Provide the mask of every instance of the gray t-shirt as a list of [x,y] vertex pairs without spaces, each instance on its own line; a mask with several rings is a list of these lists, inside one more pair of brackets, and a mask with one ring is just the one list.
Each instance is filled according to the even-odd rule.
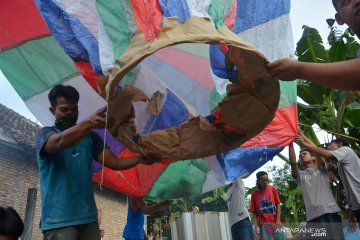
[[350,209],[355,210],[360,209],[360,160],[356,154],[351,148],[347,147],[343,147],[331,152],[338,161],[337,165],[339,174],[343,184],[345,192],[345,196]]
[[233,184],[231,188],[227,191],[228,201],[228,215],[230,226],[248,217],[249,217],[249,213],[246,207],[245,194],[245,188],[244,183],[242,179],[238,178]]
[[328,172],[325,166],[318,166],[314,168],[308,168],[302,171],[299,171],[296,181],[302,190],[302,192],[306,209],[307,221],[314,219],[322,215],[329,213],[336,213],[341,211],[336,202],[330,189],[329,184]]

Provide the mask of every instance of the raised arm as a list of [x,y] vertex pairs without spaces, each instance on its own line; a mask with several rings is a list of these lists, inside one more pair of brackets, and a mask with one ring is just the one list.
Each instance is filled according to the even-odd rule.
[[267,65],[269,73],[274,77],[285,81],[289,81],[297,79],[305,79],[323,86],[340,89],[349,90],[360,90],[360,83],[359,79],[360,73],[360,59],[356,59],[333,63],[312,63],[300,62],[285,58],[272,62]]
[[[303,141],[307,144],[312,145],[312,146],[317,148],[317,146],[309,139],[300,131],[299,132],[299,138],[297,138],[300,144],[301,141]],[[317,155],[314,151],[314,155],[315,153],[317,163],[323,165],[325,164],[325,158],[322,156],[318,154]],[[301,145],[303,145],[302,143]]]
[[46,153],[51,154],[55,153],[60,150],[73,145],[79,141],[86,135],[94,128],[104,128],[105,124],[105,116],[106,108],[105,108],[98,112],[97,112],[88,118],[74,126],[67,129],[59,133],[55,133],[50,136],[43,147],[43,151]]
[[293,144],[292,142],[290,145],[289,143],[289,157],[291,169],[291,171],[293,178],[297,178],[299,172],[296,161],[296,156]]

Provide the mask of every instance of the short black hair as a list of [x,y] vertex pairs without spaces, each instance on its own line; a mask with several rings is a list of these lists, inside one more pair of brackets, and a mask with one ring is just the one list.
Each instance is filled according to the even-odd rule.
[[338,12],[337,1],[338,0],[332,0],[333,5],[336,11]]
[[261,179],[259,178],[265,175],[268,175],[268,173],[264,171],[259,171],[256,175],[257,180]]
[[348,141],[342,138],[337,138],[331,141],[332,144],[333,142],[339,144],[341,144],[341,146],[345,146],[350,147],[350,145]]
[[69,101],[73,101],[78,102],[79,100],[79,92],[73,87],[72,86],[59,84],[59,85],[54,86],[51,90],[48,95],[48,98],[52,107],[54,107],[55,106],[57,102],[57,98],[62,97]]
[[22,233],[24,228],[24,224],[21,218],[17,212],[11,207],[4,207],[0,206],[0,235],[9,237],[16,238],[16,239],[20,237]]

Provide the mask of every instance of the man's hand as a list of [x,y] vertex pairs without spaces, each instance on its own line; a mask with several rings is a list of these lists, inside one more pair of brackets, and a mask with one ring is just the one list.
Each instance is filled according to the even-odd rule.
[[160,156],[159,156],[155,154],[148,154],[145,156],[141,156],[140,159],[141,157],[141,161],[140,163],[147,165],[152,165],[152,164],[160,161],[161,160]]
[[298,61],[292,60],[288,58],[284,58],[267,64],[267,67],[268,71],[272,77],[277,78],[281,80],[287,81],[291,81],[296,79],[300,77],[301,71],[301,65]]
[[302,146],[306,145],[306,142],[303,135],[298,134],[295,138],[296,143],[297,142]]
[[351,214],[349,217],[348,224],[348,229],[350,233],[353,232],[355,232],[357,229],[357,224],[355,220],[355,216]]
[[104,107],[86,119],[90,128],[92,129],[97,128],[105,128],[106,122],[106,113],[107,109],[108,108]]

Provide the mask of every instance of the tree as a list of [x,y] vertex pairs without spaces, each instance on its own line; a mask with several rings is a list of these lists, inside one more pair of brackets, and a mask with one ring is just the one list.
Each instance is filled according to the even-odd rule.
[[[360,114],[359,92],[338,90],[324,87],[304,80],[299,80],[298,87],[298,95],[306,104],[298,102],[299,116],[299,123],[305,135],[312,140],[315,144],[319,145],[320,143],[316,136],[312,127],[315,123],[323,130],[331,134],[331,138],[338,136],[348,139],[351,143],[355,151],[359,154],[360,150],[359,140],[360,138]],[[296,53],[299,61],[319,63],[324,63],[342,61],[355,58],[359,48],[359,44],[355,39],[353,33],[349,28],[343,33],[334,26],[335,19],[327,19],[330,29],[330,33],[328,39],[330,49],[325,49],[322,38],[316,29],[307,26],[303,26],[303,35],[297,44]]]

